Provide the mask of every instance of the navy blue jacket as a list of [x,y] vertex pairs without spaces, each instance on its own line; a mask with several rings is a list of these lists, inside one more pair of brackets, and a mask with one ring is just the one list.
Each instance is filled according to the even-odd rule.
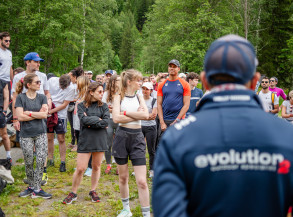
[[267,113],[262,110],[260,101],[253,91],[243,90],[233,90],[214,93],[205,96],[200,103],[195,113],[168,129],[162,137],[155,162],[155,174],[153,182],[152,204],[155,217],[185,217],[189,216],[196,217],[259,217],[263,216],[270,217],[285,217],[293,199],[293,170],[291,166],[293,161],[293,126],[288,122]]

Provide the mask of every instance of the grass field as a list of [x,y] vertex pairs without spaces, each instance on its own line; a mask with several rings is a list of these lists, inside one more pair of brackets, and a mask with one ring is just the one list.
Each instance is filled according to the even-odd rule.
[[[67,171],[63,173],[59,173],[60,156],[59,158],[58,146],[55,146],[55,166],[47,169],[49,179],[47,185],[42,187],[45,191],[53,195],[52,199],[46,200],[41,198],[33,199],[29,197],[25,198],[18,197],[18,194],[27,187],[23,182],[25,175],[25,169],[23,159],[19,159],[17,163],[12,168],[12,174],[15,179],[15,183],[6,187],[0,196],[0,206],[3,210],[6,216],[74,216],[95,216],[108,217],[117,216],[117,212],[123,209],[119,194],[118,176],[114,175],[116,168],[116,164],[113,164],[112,174],[107,175],[104,172],[106,165],[105,161],[103,162],[101,176],[97,191],[101,199],[101,203],[92,203],[88,194],[90,190],[90,177],[84,177],[81,185],[78,190],[78,197],[77,201],[69,205],[65,205],[61,203],[63,200],[71,190],[72,180],[74,169],[76,166],[76,152],[71,152],[67,149],[67,154],[66,163]],[[141,216],[140,205],[138,199],[138,192],[134,176],[130,176],[133,170],[130,162],[129,167],[130,178],[129,182],[130,194],[130,205],[133,216]],[[69,141],[69,130],[66,135],[66,145]],[[149,187],[151,190],[151,179],[148,178]]]

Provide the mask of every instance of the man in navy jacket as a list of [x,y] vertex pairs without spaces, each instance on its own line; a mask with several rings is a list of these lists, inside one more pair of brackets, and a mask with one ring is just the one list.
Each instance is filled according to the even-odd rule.
[[291,165],[293,161],[293,126],[287,122],[263,111],[260,101],[253,91],[260,76],[256,71],[257,61],[254,49],[250,42],[243,38],[235,35],[227,35],[213,42],[205,56],[204,71],[200,74],[205,89],[212,91],[202,99],[194,113],[167,130],[160,143],[155,163],[155,173],[153,184],[152,204],[155,217],[258,217],[262,216],[271,217],[285,217],[293,201],[293,176]]

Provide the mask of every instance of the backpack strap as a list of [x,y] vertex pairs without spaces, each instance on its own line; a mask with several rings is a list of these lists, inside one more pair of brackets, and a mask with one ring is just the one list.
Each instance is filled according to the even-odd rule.
[[271,94],[272,105],[272,109],[274,109],[274,105],[275,93],[273,91]]
[[153,98],[152,103],[151,104],[153,109],[153,107],[157,99],[155,98]]

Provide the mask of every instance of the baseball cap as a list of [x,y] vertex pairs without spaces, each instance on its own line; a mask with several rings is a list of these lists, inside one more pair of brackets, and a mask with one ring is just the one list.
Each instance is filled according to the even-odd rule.
[[147,82],[143,83],[142,87],[146,87],[148,89],[153,90],[153,86],[151,82]]
[[168,65],[173,64],[177,66],[178,67],[180,67],[180,64],[178,60],[174,59],[172,59],[168,64]]
[[106,69],[105,74],[109,74],[114,75],[112,74],[116,74],[118,73],[114,70],[107,70]]
[[231,83],[231,81],[227,81],[224,77],[223,80],[218,79],[213,79],[213,75],[228,75],[235,79],[232,83],[244,84],[251,80],[256,71],[258,63],[253,45],[246,39],[237,35],[230,34],[222,37],[214,41],[209,48],[205,56],[204,65],[204,69],[206,73],[206,77],[209,83],[215,85],[226,83]]
[[91,71],[86,71],[87,74],[93,74],[93,72]]
[[31,60],[35,61],[39,61],[43,62],[45,60],[40,58],[38,53],[34,52],[29,52],[31,53],[26,54],[24,58],[25,61]]
[[184,73],[180,73],[178,77],[182,78],[186,78],[186,74]]

